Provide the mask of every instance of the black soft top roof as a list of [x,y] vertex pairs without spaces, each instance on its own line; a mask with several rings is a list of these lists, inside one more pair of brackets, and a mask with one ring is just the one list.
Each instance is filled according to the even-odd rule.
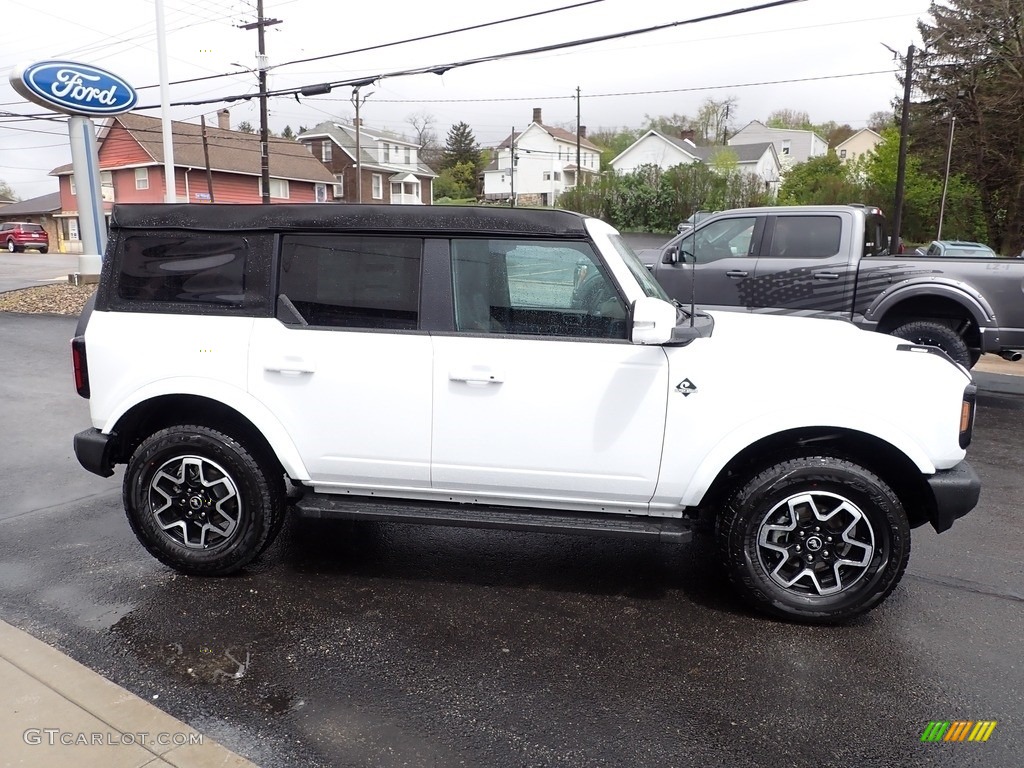
[[412,232],[520,234],[559,237],[586,237],[585,216],[563,210],[466,206],[323,204],[119,204],[113,207],[111,225],[113,229],[190,229],[200,231],[227,231],[248,230],[271,231],[338,231],[370,233]]

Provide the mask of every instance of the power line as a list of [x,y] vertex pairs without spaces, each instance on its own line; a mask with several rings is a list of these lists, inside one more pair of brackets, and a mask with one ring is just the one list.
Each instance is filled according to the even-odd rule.
[[[776,0],[763,4],[642,28],[531,48],[484,56],[445,64],[402,70],[350,79],[270,91],[267,96],[287,96],[310,95],[328,92],[334,87],[363,86],[383,79],[422,74],[444,74],[452,69],[552,51],[571,48],[714,20],[736,16],[770,8],[788,5],[806,0]],[[201,100],[174,102],[171,106],[193,106],[251,99],[251,93]],[[157,109],[159,105],[136,106],[137,110]]]

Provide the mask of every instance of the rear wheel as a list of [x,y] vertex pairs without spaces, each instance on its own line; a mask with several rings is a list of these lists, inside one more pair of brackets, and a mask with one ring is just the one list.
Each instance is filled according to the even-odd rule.
[[830,456],[813,456],[780,462],[756,474],[734,493],[717,520],[717,539],[729,576],[744,598],[755,607],[770,614],[812,623],[835,623],[860,615],[880,603],[897,585],[907,565],[910,551],[910,530],[905,511],[892,489],[873,473],[855,463]]
[[166,565],[191,575],[223,575],[239,570],[256,557],[280,530],[285,500],[283,474],[272,467],[273,463],[226,434],[199,425],[179,425],[156,432],[139,445],[128,464],[123,487],[124,508],[134,533],[149,552]]
[[38,249],[40,254],[45,254],[49,251],[47,247],[41,247]]
[[13,253],[17,252],[17,247],[13,239],[8,239],[6,244],[8,252]]
[[940,348],[955,361],[970,369],[976,361],[966,343],[953,329],[937,321],[925,320],[907,322],[893,330],[891,334],[915,344],[934,346]]

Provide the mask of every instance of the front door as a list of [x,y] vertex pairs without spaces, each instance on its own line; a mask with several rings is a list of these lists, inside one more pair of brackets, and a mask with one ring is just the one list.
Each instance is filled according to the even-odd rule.
[[684,304],[688,304],[692,298],[704,309],[746,307],[743,297],[742,286],[754,276],[756,265],[756,249],[763,219],[752,215],[719,219],[680,237],[675,245],[678,258],[674,263],[661,263],[657,269],[657,279],[672,297]]
[[456,332],[434,336],[434,405],[432,483],[434,490],[500,503],[546,506],[604,505],[625,512],[644,512],[658,482],[668,387],[668,361],[661,347],[643,347],[627,342],[625,301],[587,243],[486,239],[453,239],[452,258]]

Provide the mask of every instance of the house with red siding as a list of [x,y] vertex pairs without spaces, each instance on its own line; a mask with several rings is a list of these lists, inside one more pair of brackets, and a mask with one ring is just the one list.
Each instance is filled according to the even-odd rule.
[[[335,183],[331,191],[332,199],[338,202],[357,202],[382,204],[432,204],[432,181],[438,175],[419,159],[420,145],[397,134],[360,125],[358,129],[358,155],[356,149],[357,125],[337,122],[323,122],[299,135],[296,140],[307,147],[308,151],[332,171]],[[357,179],[362,176],[361,190]]]
[[[261,146],[258,134],[230,130],[227,109],[218,113],[218,126],[206,126],[206,142],[212,183],[208,182],[201,124],[172,121],[175,191],[178,202],[201,203],[261,203]],[[114,203],[164,202],[165,184],[162,124],[160,118],[127,112],[109,119],[97,132],[102,200],[108,215]],[[268,146],[271,202],[327,202],[335,179],[331,172],[302,145],[292,140],[271,137]],[[59,180],[61,209],[56,215],[62,240],[70,251],[80,250],[77,197],[71,164],[50,171]]]

